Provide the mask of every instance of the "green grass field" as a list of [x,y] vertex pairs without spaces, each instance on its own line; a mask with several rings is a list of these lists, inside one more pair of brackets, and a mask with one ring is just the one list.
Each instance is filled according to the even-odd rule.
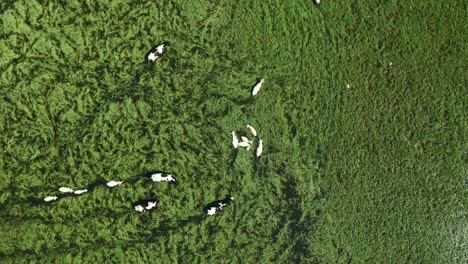
[[[308,0],[249,0],[73,1],[5,0],[0,2],[0,207],[0,263],[86,263],[468,263],[468,195],[466,126],[467,92],[467,2],[459,1],[323,1],[319,7]],[[30,201],[58,193],[59,186],[79,188],[104,180],[121,180],[125,183],[113,189],[101,186],[89,193],[48,204],[35,204]],[[249,136],[246,124],[254,125],[264,143],[263,155],[256,159],[254,150],[232,149],[230,131]],[[204,217],[203,208],[208,202],[233,195],[235,203],[216,216]],[[179,188],[142,179],[150,171],[174,172],[181,184]],[[157,210],[141,214],[133,211],[132,202],[156,194],[160,200]],[[145,56],[152,47],[167,40],[172,43],[154,65],[144,64]],[[249,90],[260,77],[266,81],[258,96],[252,97]]]

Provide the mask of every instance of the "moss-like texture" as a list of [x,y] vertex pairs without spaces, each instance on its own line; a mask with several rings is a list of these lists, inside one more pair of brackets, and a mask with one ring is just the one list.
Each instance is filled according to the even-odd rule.
[[[310,1],[256,0],[67,1],[7,0],[0,2],[0,150],[0,259],[4,262],[27,262],[32,261],[74,263],[367,263],[466,263],[467,220],[466,135],[466,3],[462,1],[323,1],[319,7]],[[121,180],[125,183],[111,190],[103,185],[80,197],[67,197],[47,205],[30,202],[56,193],[60,185],[78,188],[106,180]],[[230,131],[249,136],[246,124],[254,125],[264,143],[264,154],[257,160],[251,150],[232,150]],[[181,184],[177,190],[164,183],[152,183],[142,179],[148,172],[157,170],[174,173]],[[203,217],[203,205],[230,195],[235,197],[234,204],[213,217]],[[139,214],[132,209],[132,202],[155,195],[161,199],[158,209],[151,213]],[[155,65],[146,65],[143,58],[152,47],[167,40],[172,43]],[[265,84],[257,97],[250,96],[250,88],[260,78],[265,78]]]

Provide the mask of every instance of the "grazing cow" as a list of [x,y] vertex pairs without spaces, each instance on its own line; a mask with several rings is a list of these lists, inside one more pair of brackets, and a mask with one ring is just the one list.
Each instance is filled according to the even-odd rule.
[[238,145],[238,146],[242,147],[246,147],[246,150],[250,150],[250,146],[251,147],[249,143],[247,142],[241,141],[243,142],[239,142]]
[[80,195],[78,194],[82,194],[88,192],[88,190],[87,189],[84,189],[80,190],[76,190],[75,189],[74,194]]
[[246,137],[245,136],[241,136],[241,140],[244,142],[246,142],[250,144],[251,144],[254,142],[250,140]]
[[180,184],[178,182],[172,174],[160,173],[156,173],[151,175],[151,179],[156,182],[169,182],[175,187],[176,187]]
[[251,132],[256,138],[257,134],[256,129],[251,126],[247,124],[247,126],[246,127],[250,129]]
[[59,190],[60,192],[67,193],[73,193],[74,191],[73,189],[66,187],[60,187]]
[[111,181],[106,183],[107,186],[112,188],[113,187],[117,186],[123,183],[123,181]]
[[58,197],[56,196],[48,196],[44,198],[45,203],[46,202],[50,202],[58,199]]
[[157,202],[158,200],[157,198],[153,196],[154,197],[149,200],[140,200],[134,203],[133,204],[134,207],[136,211],[141,212],[147,211],[151,210],[157,206]]
[[234,200],[234,197],[228,197],[228,198],[221,200],[216,201],[211,203],[206,206],[205,207],[205,211],[207,214],[208,215],[213,215],[221,211]]
[[138,205],[133,208],[138,212],[144,212],[144,207],[142,205]]
[[156,47],[152,50],[150,52],[147,57],[148,62],[153,62],[157,59],[163,54],[164,50],[165,43],[162,44]]
[[238,139],[234,131],[231,132],[232,138],[232,144],[235,149],[239,148],[238,147],[239,140]]
[[263,142],[260,138],[259,142],[256,152],[256,156],[258,157],[262,154],[263,150]]
[[261,79],[254,87],[252,91],[252,95],[254,96],[257,95],[264,82],[264,79]]

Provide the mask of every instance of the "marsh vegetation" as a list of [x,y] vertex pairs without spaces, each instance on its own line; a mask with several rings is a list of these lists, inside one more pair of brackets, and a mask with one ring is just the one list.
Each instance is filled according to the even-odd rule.
[[[322,1],[319,7],[311,1],[256,0],[252,1],[163,0],[137,3],[121,0],[73,1],[5,0],[0,3],[1,22],[0,53],[0,259],[4,262],[50,261],[95,263],[107,261],[153,263],[261,263],[461,263],[466,262],[467,185],[466,170],[466,3],[462,1]],[[256,128],[265,142],[261,158],[255,158],[255,151],[237,151],[232,148],[230,131],[246,131],[246,123]],[[93,191],[47,204],[32,203],[49,195],[62,186],[85,186],[111,180],[126,182],[117,188],[96,185]],[[150,171],[166,171],[176,174],[180,187],[139,180]],[[210,202],[234,195],[232,204],[214,217],[204,217],[203,207]],[[158,196],[158,209],[143,214],[134,211],[132,202]],[[144,62],[150,48],[169,40],[164,55],[151,65]],[[265,78],[264,88],[253,98],[251,88],[261,78]]]

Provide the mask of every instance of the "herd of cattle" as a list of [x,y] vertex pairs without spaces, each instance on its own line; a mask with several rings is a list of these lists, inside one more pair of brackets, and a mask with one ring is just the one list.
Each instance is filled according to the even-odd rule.
[[[234,200],[234,197],[227,197],[227,198],[209,203],[204,209],[207,215],[213,215],[221,211]],[[150,179],[155,182],[168,182],[175,187],[178,187],[179,183],[173,174],[159,172],[151,175]],[[231,132],[232,138],[232,144],[235,149],[242,147],[249,151],[254,142],[245,136],[241,136],[241,140],[239,140],[234,130]],[[141,213],[152,210],[157,207],[157,199],[140,201],[134,204],[134,210]],[[168,43],[167,42],[157,46],[149,52],[146,58],[146,63],[153,63],[164,54],[165,47]],[[89,189],[84,189],[74,190],[68,187],[59,187],[59,192],[64,194],[73,195],[81,195],[87,193]],[[253,86],[252,91],[253,96],[257,95],[264,83],[264,79],[261,79]],[[256,156],[259,158],[263,151],[263,140],[258,138],[256,152]],[[122,185],[123,181],[115,181],[113,180],[105,183],[106,187],[113,188]],[[57,200],[60,196],[52,195],[53,196],[48,196],[43,199],[46,202],[52,202]],[[254,137],[257,137],[257,132],[255,128],[249,125],[246,126]]]

